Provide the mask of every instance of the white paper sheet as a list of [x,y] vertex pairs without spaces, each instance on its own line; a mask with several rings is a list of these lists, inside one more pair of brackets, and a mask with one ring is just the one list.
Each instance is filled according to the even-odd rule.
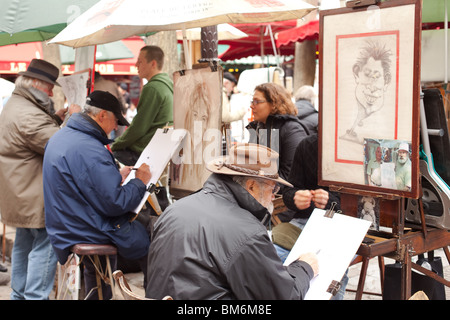
[[326,210],[315,209],[313,212],[291,251],[284,263],[287,266],[298,258],[301,254],[311,252],[316,253],[319,261],[319,274],[311,280],[309,289],[304,300],[329,300],[333,295],[327,292],[328,287],[333,280],[340,282],[348,267],[355,255],[370,226],[370,221],[360,219],[336,213],[334,214],[333,218],[324,217]]
[[60,85],[66,98],[67,98],[69,106],[72,104],[76,104],[83,108],[86,101],[87,93],[87,82],[89,79],[89,68],[88,70],[77,73],[68,76],[60,77],[57,81]]
[[[149,166],[152,177],[147,185],[148,188],[151,184],[155,185],[163,172],[168,163],[177,150],[181,147],[182,143],[187,131],[184,129],[157,129],[155,134],[147,146],[143,151],[140,157],[134,167],[140,167],[144,162]],[[133,211],[137,213],[141,210],[150,193],[147,191],[138,207]],[[133,169],[123,183],[125,184],[130,180],[135,178],[135,172]]]

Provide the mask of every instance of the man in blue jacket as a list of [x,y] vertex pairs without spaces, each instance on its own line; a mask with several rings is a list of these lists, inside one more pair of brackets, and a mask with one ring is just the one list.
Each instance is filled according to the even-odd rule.
[[[103,91],[94,91],[88,96],[83,112],[72,116],[65,127],[59,131],[49,140],[44,154],[43,177],[46,226],[49,237],[59,262],[63,265],[67,260],[72,246],[79,243],[106,244],[113,244],[118,248],[118,253],[126,259],[143,261],[141,268],[145,267],[147,254],[150,242],[148,234],[144,226],[137,221],[130,222],[130,212],[137,207],[144,196],[151,175],[148,165],[144,164],[136,171],[135,178],[122,185],[126,177],[131,172],[131,167],[125,167],[119,170],[112,154],[105,146],[112,142],[107,135],[119,125],[129,125],[122,115],[119,101],[110,93]],[[96,286],[94,276],[91,284],[92,267],[85,262],[85,275],[86,293]]]

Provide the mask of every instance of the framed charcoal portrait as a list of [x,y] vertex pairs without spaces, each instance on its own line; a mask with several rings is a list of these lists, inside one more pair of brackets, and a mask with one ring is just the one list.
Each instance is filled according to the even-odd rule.
[[[366,7],[325,10],[320,12],[319,53],[319,120],[319,185],[333,186],[342,192],[355,193],[365,192],[369,195],[380,195],[418,198],[419,130],[420,82],[420,48],[421,26],[421,1],[411,0],[399,0]],[[377,143],[385,153],[391,152],[394,157],[386,167],[393,166],[393,174],[400,170],[400,165],[397,160],[400,146],[409,148],[407,168],[402,171],[408,171],[411,181],[397,186],[394,181],[401,178],[393,176],[389,177],[391,183],[373,183],[374,175],[370,181],[367,173],[369,162],[375,158]]]
[[184,140],[182,148],[178,157],[173,157],[170,166],[170,192],[177,198],[185,196],[200,189],[211,173],[205,168],[207,162],[222,155],[222,136],[221,125],[222,103],[222,85],[223,69],[219,66],[212,68],[207,64],[197,64],[191,69],[173,73],[174,85],[174,129],[184,128],[189,132]]

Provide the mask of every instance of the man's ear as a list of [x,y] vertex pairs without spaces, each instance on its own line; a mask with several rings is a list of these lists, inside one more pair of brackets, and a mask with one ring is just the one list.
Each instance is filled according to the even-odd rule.
[[256,182],[254,181],[256,180],[251,179],[247,179],[246,182],[246,189],[250,192],[254,192]]
[[96,119],[99,123],[103,123],[107,117],[108,117],[107,112],[106,110],[102,110],[97,114]]

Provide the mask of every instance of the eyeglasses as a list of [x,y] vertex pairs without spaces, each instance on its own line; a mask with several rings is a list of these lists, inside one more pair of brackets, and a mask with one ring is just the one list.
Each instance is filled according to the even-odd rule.
[[253,100],[249,103],[251,103],[251,105],[255,106],[261,103],[268,102],[265,100]]
[[277,192],[281,189],[280,188],[279,184],[272,185],[267,183],[268,182],[262,181],[260,181],[264,184],[272,188],[272,194],[274,194],[279,193]]

